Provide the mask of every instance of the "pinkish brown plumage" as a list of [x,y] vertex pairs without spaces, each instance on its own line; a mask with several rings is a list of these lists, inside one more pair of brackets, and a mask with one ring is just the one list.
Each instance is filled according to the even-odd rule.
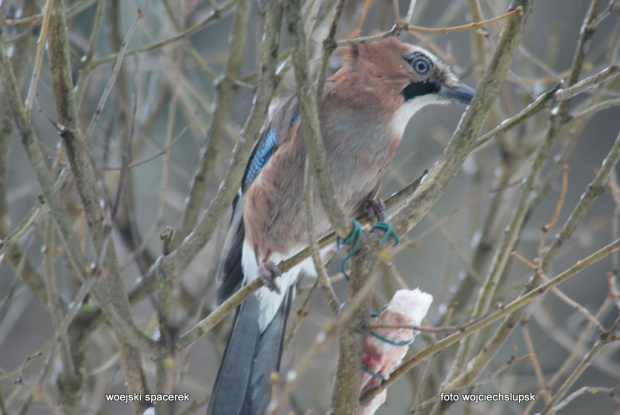
[[[346,212],[352,217],[362,214],[367,203],[376,197],[381,181],[400,144],[405,127],[415,112],[427,105],[454,102],[468,104],[474,93],[472,89],[460,83],[446,64],[424,49],[389,38],[377,42],[348,46],[340,51],[344,66],[326,81],[319,117],[329,171],[339,199]],[[217,294],[221,302],[244,284],[256,278],[267,278],[277,271],[275,264],[294,255],[307,245],[305,210],[303,206],[303,185],[305,149],[297,100],[294,96],[283,101],[275,108],[249,163],[242,185],[242,196],[235,209],[243,209],[242,220],[224,268],[224,283]],[[271,388],[268,374],[278,368],[281,344],[272,338],[283,335],[290,301],[294,293],[293,285],[300,269],[313,276],[315,272],[312,260],[308,259],[272,282],[271,288],[263,287],[240,306],[209,405],[209,414],[263,414]],[[319,237],[327,234],[331,227],[318,198],[314,197],[315,232]],[[224,393],[225,385],[246,384],[232,392]],[[326,261],[331,255],[333,248],[327,248],[322,254]],[[238,335],[242,331],[251,334]]]

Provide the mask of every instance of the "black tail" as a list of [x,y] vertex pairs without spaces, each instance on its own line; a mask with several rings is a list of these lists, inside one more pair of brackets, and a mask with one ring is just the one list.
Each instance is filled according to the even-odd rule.
[[258,300],[253,294],[237,309],[232,329],[209,401],[207,415],[264,415],[271,398],[272,385],[270,374],[279,369],[287,318],[289,312],[293,288],[291,287],[277,313],[263,333],[259,333],[258,318]]
[[[252,295],[237,308],[233,324],[208,404],[207,415],[264,415],[271,398],[272,384],[270,377],[271,373],[279,370],[287,319],[293,295],[294,288],[290,286],[281,305],[273,319],[261,334],[258,323],[259,305],[256,296]],[[241,266],[241,245],[243,241],[243,225],[241,225],[225,264],[225,280],[218,294],[218,299],[224,300],[240,287],[243,277]]]

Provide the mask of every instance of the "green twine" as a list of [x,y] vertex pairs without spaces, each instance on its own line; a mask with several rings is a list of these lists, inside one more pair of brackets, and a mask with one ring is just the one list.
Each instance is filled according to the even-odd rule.
[[363,231],[362,225],[355,219],[350,219],[353,226],[353,229],[350,234],[342,243],[337,235],[336,238],[337,250],[339,250],[341,245],[347,245],[353,241],[353,243],[349,253],[343,260],[340,268],[347,281],[349,281],[350,277],[344,270],[346,262],[350,259],[355,252],[359,243],[360,238]]
[[401,342],[396,342],[382,336],[377,333],[373,330],[370,330],[370,333],[375,337],[382,341],[391,345],[399,347],[401,346],[405,346],[409,345],[413,343],[415,337],[410,338],[412,339],[405,340]]
[[375,372],[363,365],[362,366],[362,370],[372,376],[381,380],[385,380],[385,378],[381,375]]
[[[341,246],[352,244],[349,254],[342,260],[340,269],[342,273],[348,281],[350,277],[345,271],[345,265],[355,252],[358,246],[361,235],[363,231],[362,225],[356,219],[351,219],[353,229],[348,237],[342,241],[336,235],[336,241],[337,251]],[[383,222],[378,222],[371,227],[371,229],[378,229],[382,230],[386,233],[380,243],[383,244],[388,240],[391,235],[395,242],[392,246],[394,247],[400,244],[400,238],[389,223]],[[373,330],[369,330],[371,334],[382,341],[397,347],[406,346],[412,343],[415,337],[415,330],[412,338],[401,342],[395,342],[380,335]],[[372,376],[382,380],[386,380],[383,376],[362,365],[362,370]],[[378,313],[371,313],[371,317],[378,317],[387,305]]]
[[[356,219],[350,219],[353,225],[353,229],[348,237],[343,241],[336,235],[337,250],[340,250],[341,245],[345,246],[350,244],[352,241],[352,245],[348,255],[342,260],[340,269],[348,282],[350,277],[345,271],[346,262],[350,259],[357,249],[361,235],[363,231],[362,225]],[[389,223],[383,222],[378,222],[371,227],[371,229],[378,229],[382,230],[386,233],[380,243],[383,244],[387,241],[390,236],[395,240],[395,243],[391,246],[394,247],[400,244],[400,238]]]
[[[399,342],[393,341],[379,334],[373,330],[370,330],[371,335],[380,340],[391,345],[398,347],[407,346],[413,343],[415,338],[416,333],[415,330],[412,330],[412,338]],[[383,380],[386,380],[383,376],[373,371],[364,365],[362,365],[362,370],[367,373],[376,378]],[[379,313],[370,313],[372,317],[377,317],[387,308],[386,304]]]
[[399,237],[390,224],[386,222],[379,222],[370,227],[373,229],[379,229],[384,230],[385,234],[380,244],[384,244],[388,239],[391,235],[394,238],[395,242],[392,246],[393,247],[398,246],[400,243],[400,239]]

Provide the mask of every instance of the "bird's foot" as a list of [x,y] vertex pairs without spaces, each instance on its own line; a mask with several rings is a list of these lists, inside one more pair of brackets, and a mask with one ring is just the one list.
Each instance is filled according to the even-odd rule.
[[371,222],[374,222],[376,219],[378,222],[382,222],[385,220],[387,211],[386,205],[382,199],[372,199],[367,201],[364,205],[364,211],[368,216]]
[[257,271],[258,277],[270,291],[280,294],[280,290],[275,282],[275,278],[279,277],[282,273],[276,264],[270,260],[261,263],[259,266]]

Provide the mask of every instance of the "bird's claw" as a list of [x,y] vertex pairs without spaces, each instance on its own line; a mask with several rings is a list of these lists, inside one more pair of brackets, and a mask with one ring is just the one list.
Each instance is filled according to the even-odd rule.
[[382,222],[386,219],[387,207],[382,199],[372,199],[367,201],[364,205],[364,211],[368,216],[371,222],[377,221],[378,222]]
[[270,260],[261,263],[259,266],[257,271],[258,277],[270,291],[280,294],[280,290],[278,286],[275,281],[275,278],[279,277],[282,273],[276,264]]

